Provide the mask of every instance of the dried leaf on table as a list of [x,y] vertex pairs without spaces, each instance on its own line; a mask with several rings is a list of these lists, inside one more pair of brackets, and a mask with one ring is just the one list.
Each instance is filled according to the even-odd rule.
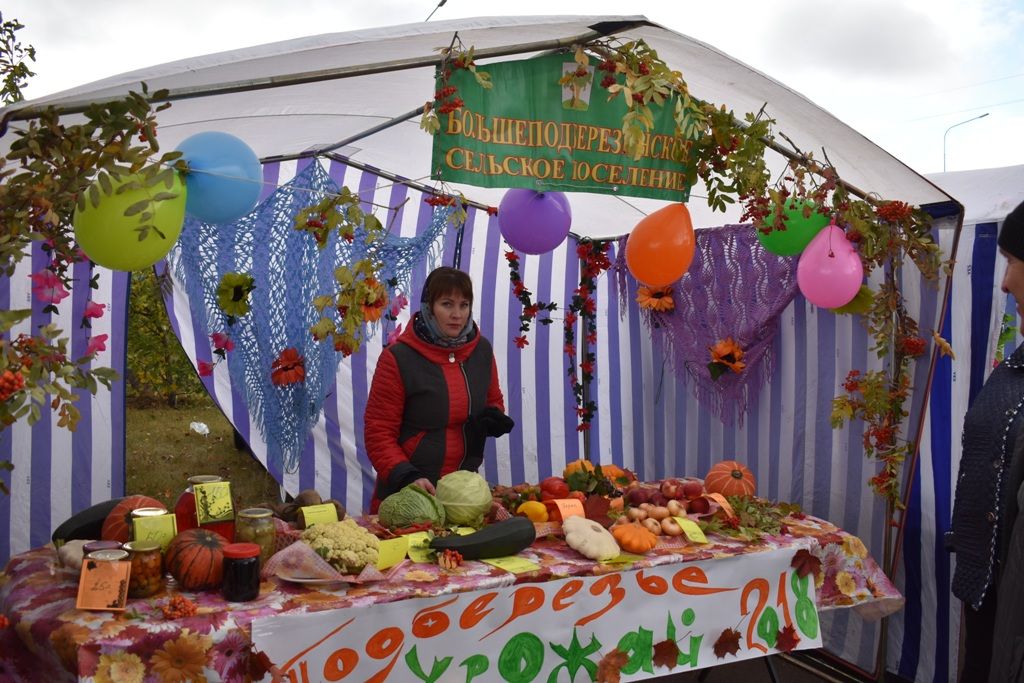
[[254,681],[259,681],[275,667],[266,653],[253,648],[250,653],[248,659],[249,669],[248,673]]
[[610,500],[604,496],[595,494],[591,494],[586,499],[584,503],[584,513],[586,518],[596,522],[606,528],[610,527],[614,521],[607,515],[610,508]]
[[600,660],[597,671],[596,680],[597,683],[619,683],[621,676],[621,669],[629,661],[629,656],[616,648],[613,649]]
[[792,625],[788,625],[779,631],[776,642],[776,648],[782,652],[789,652],[795,649],[800,639]]
[[726,628],[715,642],[713,648],[714,652],[718,658],[723,658],[728,654],[736,654],[740,648],[739,644],[741,636],[740,632],[733,629]]
[[802,578],[811,574],[816,578],[821,573],[821,560],[815,556],[806,549],[800,549],[794,556],[791,565],[795,569],[797,574]]
[[667,639],[654,644],[653,659],[653,664],[658,667],[666,667],[671,670],[677,665],[678,661],[679,649],[677,643],[671,639]]

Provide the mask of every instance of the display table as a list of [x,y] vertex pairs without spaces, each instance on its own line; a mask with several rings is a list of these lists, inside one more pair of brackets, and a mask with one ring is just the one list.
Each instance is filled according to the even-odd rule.
[[198,605],[198,614],[180,619],[166,619],[162,609],[177,591],[173,582],[153,599],[131,600],[123,613],[81,611],[74,608],[79,573],[59,566],[53,548],[39,548],[12,558],[0,580],[0,611],[8,625],[0,630],[0,681],[79,680],[96,681],[245,680],[249,667],[253,621],[277,615],[292,615],[371,606],[409,599],[455,594],[576,577],[588,577],[689,562],[727,559],[747,565],[759,563],[759,554],[776,550],[806,548],[822,565],[815,582],[815,603],[819,611],[850,606],[867,619],[878,619],[900,609],[904,600],[857,538],[824,521],[809,516],[799,520],[786,518],[789,535],[766,537],[762,543],[750,544],[710,535],[706,545],[664,544],[631,565],[606,565],[584,559],[555,538],[542,538],[520,555],[540,566],[534,571],[514,574],[480,562],[467,562],[453,570],[406,561],[389,571],[387,580],[356,585],[306,586],[273,578],[262,583],[259,598],[249,603],[226,603],[217,592],[185,594]]

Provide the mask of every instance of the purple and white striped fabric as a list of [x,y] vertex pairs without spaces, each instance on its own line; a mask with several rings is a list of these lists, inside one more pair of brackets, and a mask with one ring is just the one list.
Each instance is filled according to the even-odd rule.
[[[0,459],[14,462],[14,471],[1,474],[11,490],[9,497],[0,493],[0,566],[11,556],[49,542],[52,530],[75,512],[124,493],[125,467],[125,422],[124,383],[119,381],[109,391],[101,384],[95,396],[84,390],[77,391],[81,420],[75,433],[57,425],[57,418],[45,406],[40,420],[30,427],[24,419],[0,432]],[[32,316],[15,326],[9,333],[9,339],[51,323],[71,335],[70,358],[78,358],[84,355],[89,336],[107,334],[106,350],[98,353],[90,363],[98,367],[113,367],[123,378],[125,370],[129,273],[111,271],[85,262],[75,264],[72,274],[74,285],[70,295],[58,305],[58,314],[42,313],[44,303],[34,300],[29,275],[46,267],[50,260],[36,242],[30,254],[20,262],[10,278],[0,276],[0,308],[6,310],[32,308]],[[108,305],[103,317],[91,320],[91,329],[79,327],[88,300]],[[89,289],[90,276],[98,274],[99,290]]]

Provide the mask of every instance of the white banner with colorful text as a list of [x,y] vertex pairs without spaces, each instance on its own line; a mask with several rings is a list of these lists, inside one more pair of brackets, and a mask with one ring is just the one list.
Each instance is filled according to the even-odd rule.
[[596,680],[599,666],[620,668],[623,680],[639,680],[668,673],[674,659],[674,673],[790,650],[821,647],[813,575],[800,576],[792,565],[798,549],[785,549],[733,557],[499,588],[353,608],[253,620],[252,637],[255,650],[264,652],[292,683],[320,681],[405,681],[446,682]]

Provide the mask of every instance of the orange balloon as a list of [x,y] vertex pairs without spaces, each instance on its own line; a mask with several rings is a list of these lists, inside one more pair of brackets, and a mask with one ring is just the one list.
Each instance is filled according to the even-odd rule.
[[688,269],[693,259],[695,244],[694,232],[689,212],[685,204],[677,203],[665,207],[647,216],[637,224],[627,239],[625,253],[627,267],[634,277],[648,286],[659,287],[668,285],[679,279]]

